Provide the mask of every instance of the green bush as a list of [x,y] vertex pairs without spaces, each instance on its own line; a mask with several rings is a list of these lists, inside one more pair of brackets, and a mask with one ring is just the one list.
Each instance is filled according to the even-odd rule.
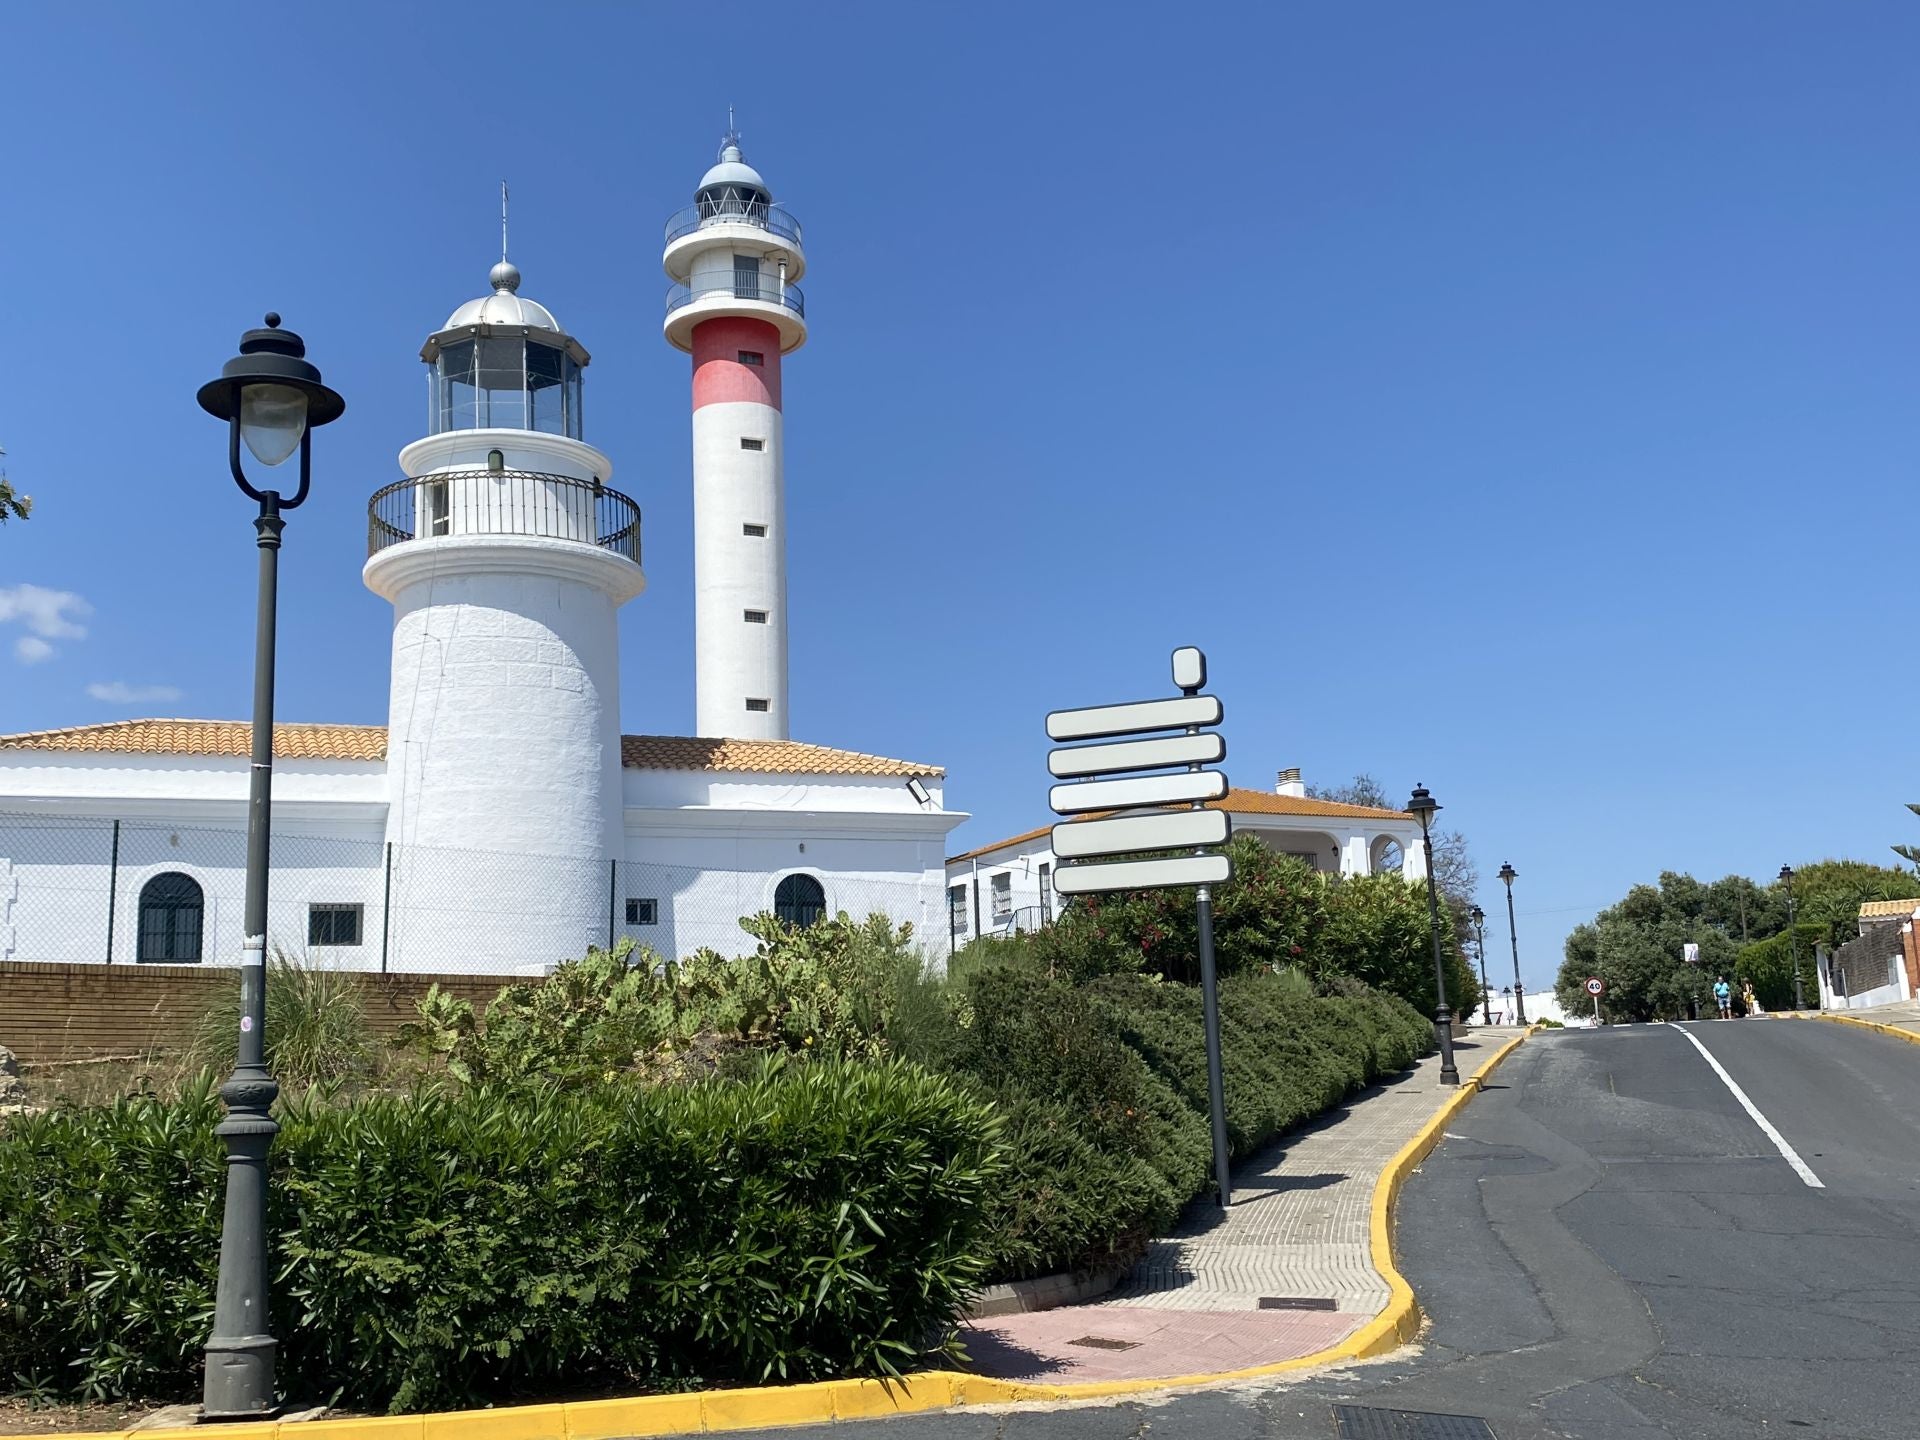
[[[355,973],[306,965],[277,950],[265,971],[267,1065],[281,1084],[294,1088],[345,1080],[371,1069],[374,1052],[359,978]],[[224,987],[197,1019],[189,1049],[190,1062],[226,1074],[234,1068],[237,1049],[240,1001],[238,985]]]
[[[1013,1159],[1005,1186],[989,1205],[990,1279],[1005,1280],[1062,1270],[1084,1271],[1132,1258],[1169,1218],[1210,1184],[1211,1152],[1202,1003],[1197,989],[1138,974],[1111,974],[1085,985],[1051,978],[1024,965],[971,968],[961,983],[948,1062],[1004,1107]],[[1255,973],[1223,982],[1221,994],[1223,1066],[1230,1146],[1237,1157],[1251,1154],[1374,1078],[1403,1068],[1432,1046],[1432,1026],[1404,1001],[1369,991],[1334,997],[1317,996],[1301,975]]]
[[[272,1270],[281,1377],[288,1392],[393,1412],[482,1402],[566,1386],[677,1384],[892,1374],[950,1336],[953,1317],[983,1276],[981,1225],[1003,1165],[994,1113],[944,1080],[905,1063],[827,1060],[801,1066],[775,1064],[748,1082],[428,1091],[331,1106],[311,1097],[288,1106],[273,1154]],[[0,1369],[26,1388],[98,1399],[182,1397],[195,1391],[195,1362],[210,1322],[221,1190],[215,1102],[202,1085],[174,1104],[148,1099],[13,1119],[0,1139]]]
[[403,1030],[405,1042],[445,1057],[449,1073],[463,1083],[510,1082],[539,1078],[577,1084],[608,1078],[621,1070],[641,1068],[667,1079],[693,1078],[727,1066],[729,1054],[745,1050],[785,1050],[853,1056],[881,1054],[888,1027],[907,1010],[923,1015],[927,1002],[924,966],[913,946],[911,928],[877,914],[857,923],[844,914],[803,929],[765,913],[740,922],[757,943],[754,953],[732,960],[706,948],[678,961],[666,961],[625,938],[611,951],[592,949],[583,960],[565,962],[543,980],[505,987],[480,1018],[471,1004],[433,988],[419,1004],[419,1019]]

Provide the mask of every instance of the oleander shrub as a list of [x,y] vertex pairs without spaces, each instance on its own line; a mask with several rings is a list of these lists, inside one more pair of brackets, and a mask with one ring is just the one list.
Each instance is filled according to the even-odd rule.
[[[954,1318],[984,1275],[983,1219],[1003,1168],[999,1118],[984,1101],[909,1063],[820,1061],[770,1064],[749,1080],[687,1084],[439,1088],[334,1105],[312,1095],[286,1106],[273,1155],[271,1262],[282,1384],[289,1393],[396,1413],[604,1384],[638,1387],[896,1374],[932,1347],[951,1348]],[[181,1398],[197,1391],[196,1358],[210,1325],[221,1189],[215,1101],[202,1084],[174,1103],[151,1098],[14,1119],[0,1135],[0,1366],[19,1388],[98,1399]]]

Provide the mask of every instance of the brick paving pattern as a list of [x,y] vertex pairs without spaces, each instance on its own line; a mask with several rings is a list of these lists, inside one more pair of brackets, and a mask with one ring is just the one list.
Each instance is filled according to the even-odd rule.
[[[1191,1205],[1171,1234],[1154,1242],[1140,1264],[1109,1296],[1092,1304],[972,1322],[965,1333],[975,1370],[1005,1378],[1052,1382],[1168,1377],[1259,1366],[1312,1353],[1339,1341],[1384,1308],[1390,1292],[1369,1258],[1372,1190],[1383,1168],[1448,1097],[1438,1084],[1439,1059],[1432,1055],[1401,1076],[1362,1092],[1234,1171],[1234,1205],[1223,1214],[1210,1204]],[[1516,1030],[1476,1030],[1456,1043],[1458,1068],[1469,1075]],[[1261,1308],[1261,1299],[1332,1302],[1333,1309]]]

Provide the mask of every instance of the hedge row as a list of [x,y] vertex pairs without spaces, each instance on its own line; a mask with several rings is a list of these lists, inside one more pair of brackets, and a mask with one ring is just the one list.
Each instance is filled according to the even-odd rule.
[[[271,1270],[283,1392],[397,1412],[607,1384],[656,1386],[891,1374],[942,1340],[983,1273],[981,1221],[1002,1172],[998,1117],[962,1089],[907,1062],[822,1062],[772,1066],[760,1078],[686,1086],[444,1091],[331,1105],[314,1098],[287,1106],[274,1150]],[[174,1103],[148,1098],[11,1120],[0,1149],[0,1370],[22,1389],[97,1397],[185,1397],[210,1326],[222,1192],[217,1100],[203,1086]]]
[[[1139,975],[1110,975],[1089,985],[1070,984],[1024,967],[993,964],[965,976],[956,1033],[931,1061],[970,1080],[1001,1103],[1012,1157],[1007,1181],[988,1200],[989,1279],[1001,1281],[1070,1270],[1084,1272],[1136,1258],[1185,1204],[1210,1186],[1211,1150],[1201,996],[1196,989]],[[1406,1002],[1378,992],[1318,996],[1299,977],[1268,974],[1230,978],[1221,987],[1223,1070],[1229,1142],[1236,1159],[1252,1154],[1383,1074],[1401,1070],[1432,1048],[1433,1027]]]

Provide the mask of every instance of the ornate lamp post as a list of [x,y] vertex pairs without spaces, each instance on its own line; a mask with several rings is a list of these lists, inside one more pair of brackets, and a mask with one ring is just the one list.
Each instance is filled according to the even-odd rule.
[[1789,947],[1793,978],[1795,1007],[1796,1011],[1804,1008],[1802,983],[1797,961],[1797,934],[1795,930],[1795,903],[1792,884],[1795,873],[1789,865],[1783,865],[1778,873],[1778,878],[1785,888],[1788,914]]
[[1416,785],[1406,809],[1417,817],[1421,825],[1428,893],[1437,1000],[1435,1026],[1441,1053],[1440,1084],[1458,1086],[1459,1080],[1453,1052],[1452,1019],[1446,992],[1439,924],[1439,914],[1430,827],[1432,816],[1441,808],[1424,785]]
[[[279,315],[268,313],[265,328],[249,330],[219,377],[200,388],[197,399],[205,411],[228,422],[231,475],[241,490],[260,505],[256,526],[259,572],[237,1069],[220,1090],[228,1112],[217,1130],[227,1149],[227,1182],[213,1328],[205,1349],[204,1419],[258,1419],[275,1414],[275,1341],[269,1327],[265,1218],[268,1150],[277,1127],[269,1112],[278,1090],[264,1059],[265,969],[278,555],[284,512],[303,504],[309,491],[311,431],[343,414],[344,400],[324,384],[298,335],[281,329]],[[291,500],[250,484],[241,462],[242,440],[260,464],[275,468],[300,451],[299,481]]]
[[1487,976],[1484,948],[1484,911],[1476,903],[1469,912],[1469,917],[1474,927],[1480,972],[1485,1022],[1490,1027],[1493,1023],[1493,1014],[1491,1004],[1491,992]]
[[1513,992],[1516,1010],[1516,1023],[1523,1026],[1527,1023],[1524,1010],[1524,995],[1517,949],[1517,931],[1515,927],[1512,885],[1518,874],[1510,864],[1504,862],[1497,876],[1505,883],[1514,971],[1514,981]]

